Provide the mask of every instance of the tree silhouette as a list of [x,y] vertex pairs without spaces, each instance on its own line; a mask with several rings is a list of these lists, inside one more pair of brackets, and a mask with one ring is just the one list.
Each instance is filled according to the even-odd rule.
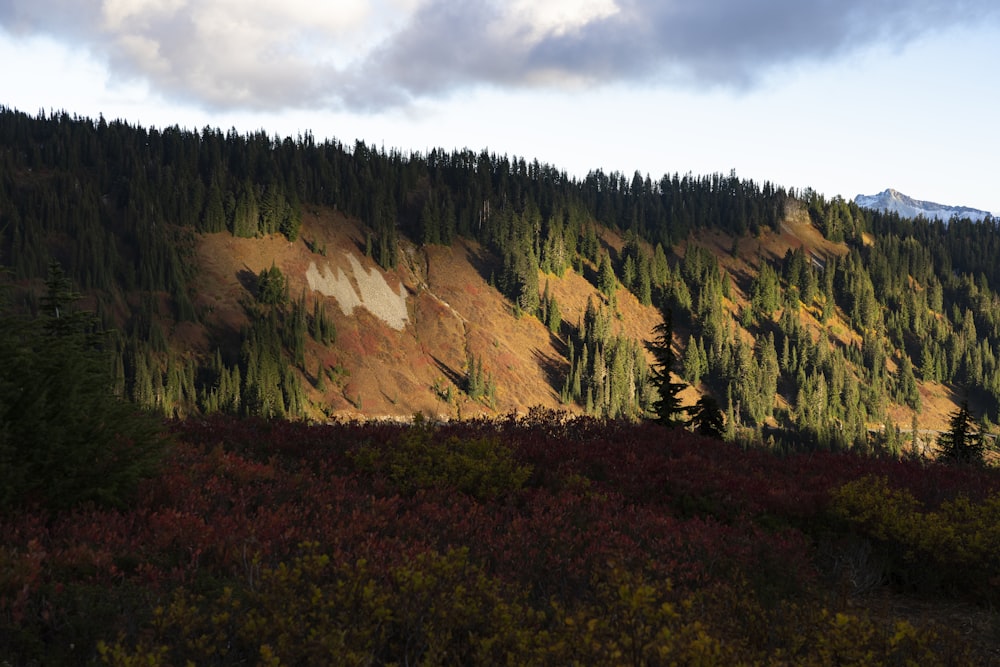
[[949,430],[939,438],[939,446],[942,458],[951,462],[962,463],[981,463],[983,458],[983,443],[982,436],[978,431],[968,408],[968,402],[966,398],[950,417]]
[[672,313],[670,309],[663,309],[663,321],[654,327],[652,340],[646,342],[646,348],[653,354],[655,361],[650,370],[651,383],[658,390],[658,396],[652,407],[658,423],[668,426],[678,426],[684,423],[682,416],[684,409],[680,404],[678,393],[684,388],[685,384],[673,382],[670,376],[676,358],[672,349]]
[[690,418],[688,423],[696,432],[704,436],[722,439],[724,427],[724,416],[715,398],[706,394],[699,399],[695,405],[689,409]]

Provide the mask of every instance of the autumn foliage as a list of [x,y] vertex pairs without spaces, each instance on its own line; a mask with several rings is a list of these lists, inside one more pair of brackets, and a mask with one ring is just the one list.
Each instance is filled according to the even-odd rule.
[[1000,599],[996,554],[1000,552],[1000,479],[995,472],[825,453],[779,456],[661,427],[534,412],[526,417],[446,424],[345,423],[327,426],[221,418],[174,423],[175,443],[159,476],[144,482],[134,507],[20,511],[0,519],[0,658],[12,664],[446,664],[859,664],[977,664],[983,660],[949,627],[869,614],[850,602],[859,569],[869,568],[873,586],[996,604]]

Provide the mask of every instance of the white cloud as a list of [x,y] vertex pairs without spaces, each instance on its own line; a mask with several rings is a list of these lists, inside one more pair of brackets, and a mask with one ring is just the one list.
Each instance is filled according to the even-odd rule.
[[101,10],[101,14],[103,18],[102,28],[110,33],[115,33],[128,30],[137,23],[149,28],[153,18],[165,15],[172,15],[182,10],[187,10],[188,0],[104,0]]
[[614,0],[550,0],[546,2],[535,0],[515,0],[511,4],[506,17],[514,30],[526,32],[531,42],[536,42],[547,36],[559,36],[578,29],[594,21],[605,19],[619,12],[619,7]]
[[118,37],[118,44],[125,56],[131,61],[135,63],[140,70],[151,73],[155,76],[161,76],[168,73],[171,69],[171,63],[160,54],[159,43],[152,39],[139,35],[125,34]]
[[923,34],[955,25],[997,20],[1000,8],[994,0],[901,0],[818,2],[795,0],[700,0],[696,2],[666,2],[662,0],[469,0],[339,0],[335,3],[310,0],[7,0],[0,4],[0,26],[13,33],[51,35],[108,62],[114,75],[146,81],[160,95],[217,109],[273,110],[295,108],[382,110],[478,87],[518,88],[642,81],[662,86],[690,85],[747,88],[757,86],[770,71],[796,63],[828,60],[877,42],[904,44]]

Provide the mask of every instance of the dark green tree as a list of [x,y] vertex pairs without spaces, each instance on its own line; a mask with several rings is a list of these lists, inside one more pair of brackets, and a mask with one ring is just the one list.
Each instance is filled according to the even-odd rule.
[[705,370],[695,337],[690,335],[684,354],[682,364],[684,379],[692,385],[698,385]]
[[116,506],[125,504],[141,479],[154,473],[165,445],[160,419],[113,395],[112,356],[104,344],[103,336],[89,328],[94,316],[76,309],[72,291],[60,270],[50,273],[49,290],[44,300],[48,307],[39,319],[29,320],[14,314],[0,294],[0,369],[17,369],[15,373],[0,372],[0,496],[0,510],[35,504],[61,509],[89,501]]
[[898,386],[899,396],[906,405],[915,411],[921,411],[921,398],[913,370],[913,365],[909,357],[904,353],[899,367]]
[[287,302],[288,298],[287,287],[285,276],[277,266],[273,262],[269,269],[262,270],[257,279],[257,299],[262,303],[270,305],[282,305]]
[[682,425],[685,421],[682,416],[685,411],[681,404],[678,395],[685,385],[672,380],[670,375],[676,359],[672,347],[672,312],[668,309],[663,309],[663,321],[654,327],[652,340],[646,342],[646,348],[654,357],[655,361],[650,369],[650,381],[659,394],[652,404],[657,423],[672,427]]
[[781,301],[781,293],[778,275],[770,265],[762,260],[761,269],[751,282],[751,302],[754,314],[759,319],[768,319],[778,308]]
[[724,415],[715,398],[707,394],[699,399],[695,405],[689,409],[689,425],[695,432],[708,437],[722,439],[724,430]]
[[550,332],[554,334],[558,334],[560,330],[562,322],[562,318],[558,302],[554,296],[549,299],[546,311],[546,324]]
[[209,233],[221,232],[226,229],[226,220],[221,189],[214,180],[205,201],[204,209],[197,225],[198,231]]
[[640,302],[644,305],[648,306],[652,304],[652,292],[651,261],[649,257],[646,253],[642,253],[639,257],[637,273],[637,283],[635,292]]
[[260,232],[260,211],[254,186],[248,181],[244,185],[236,201],[232,222],[233,236],[251,238],[256,237]]
[[950,462],[977,464],[982,463],[984,446],[983,440],[969,411],[967,399],[962,401],[958,409],[950,415],[949,430],[939,437],[939,447],[942,458]]
[[329,346],[336,342],[336,336],[337,334],[335,325],[326,313],[325,305],[321,299],[317,299],[314,303],[313,313],[310,321],[311,335],[314,340],[326,346]]
[[53,261],[49,266],[45,293],[40,300],[40,315],[46,333],[55,338],[64,338],[74,335],[91,334],[97,325],[96,318],[92,312],[76,309],[76,302],[82,297],[74,288],[59,263]]
[[602,253],[600,259],[598,270],[598,289],[610,299],[613,298],[617,285],[617,281],[608,253]]

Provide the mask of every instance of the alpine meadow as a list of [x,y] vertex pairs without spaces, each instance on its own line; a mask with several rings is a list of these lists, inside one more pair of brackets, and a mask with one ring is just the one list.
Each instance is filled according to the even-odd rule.
[[995,425],[1000,418],[1000,228],[993,217],[915,218],[731,174],[645,176],[595,170],[580,179],[531,158],[467,149],[414,151],[213,129],[152,128],[58,112],[31,114],[0,108],[0,664],[694,665],[1000,665],[1000,477]]

